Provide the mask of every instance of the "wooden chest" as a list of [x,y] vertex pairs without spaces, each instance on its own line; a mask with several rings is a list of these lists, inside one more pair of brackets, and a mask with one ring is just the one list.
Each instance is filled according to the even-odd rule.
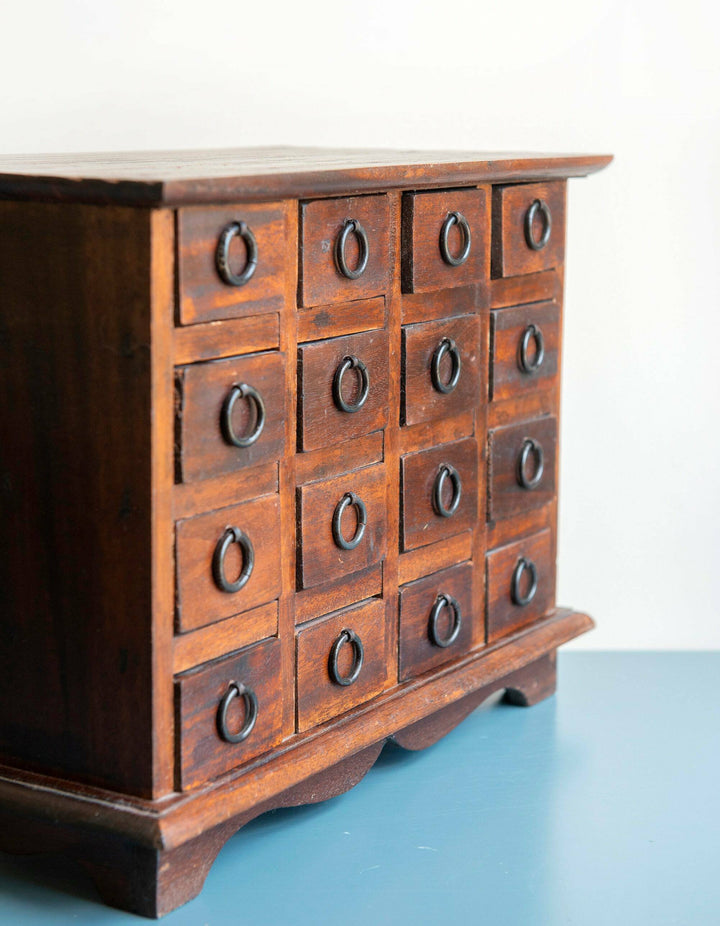
[[274,149],[82,158],[5,158],[0,165],[0,588],[0,847],[10,851],[44,848],[72,852],[88,866],[108,903],[158,916],[197,894],[215,854],[234,831],[265,809],[325,799],[359,782],[389,738],[411,750],[433,743],[496,689],[521,705],[534,703],[554,691],[556,647],[593,626],[585,614],[555,607],[557,464],[566,179],[601,169],[608,157],[538,157]]

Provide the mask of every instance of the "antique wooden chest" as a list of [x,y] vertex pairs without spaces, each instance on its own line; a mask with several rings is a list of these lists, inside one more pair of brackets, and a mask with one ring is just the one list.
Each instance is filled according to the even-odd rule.
[[566,179],[599,170],[609,157],[270,149],[118,156],[5,158],[0,163],[0,589],[0,847],[10,851],[67,850],[89,867],[106,901],[150,916],[165,913],[196,894],[219,848],[243,823],[269,808],[322,800],[359,782],[389,738],[411,750],[431,744],[498,688],[515,703],[532,704],[555,690],[555,649],[593,625],[587,615],[555,607],[559,403]]

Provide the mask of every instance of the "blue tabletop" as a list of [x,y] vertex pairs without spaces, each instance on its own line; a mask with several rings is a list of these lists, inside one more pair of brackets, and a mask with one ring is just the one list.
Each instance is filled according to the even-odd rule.
[[[487,924],[493,926],[668,924],[720,924],[720,653],[630,654],[569,653],[559,655],[559,694],[529,710],[488,702],[438,744],[418,754],[387,747],[374,768],[353,791],[320,805],[271,813],[248,825],[223,848],[199,897],[161,921],[166,926],[314,924]],[[0,857],[0,924],[138,924],[142,919],[99,906],[91,881],[68,861]]]

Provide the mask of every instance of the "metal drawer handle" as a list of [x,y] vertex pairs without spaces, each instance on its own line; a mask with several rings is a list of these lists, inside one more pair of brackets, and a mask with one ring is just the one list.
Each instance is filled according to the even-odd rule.
[[[220,419],[221,431],[226,442],[238,448],[247,448],[256,442],[263,431],[266,421],[266,410],[261,394],[249,384],[241,383],[232,386],[223,403]],[[246,436],[238,436],[234,429],[232,421],[233,412],[237,401],[242,398],[249,400],[255,406],[255,423],[250,433]]]
[[[220,277],[226,285],[240,286],[248,282],[255,272],[258,262],[258,248],[256,239],[250,227],[243,221],[230,223],[224,228],[219,237],[216,250],[216,267]],[[246,264],[240,273],[234,273],[230,267],[229,258],[230,244],[235,237],[239,237],[244,241],[246,249]]]
[[[439,516],[447,518],[451,517],[457,510],[461,499],[462,491],[460,476],[456,470],[451,464],[443,463],[439,468],[434,483],[432,500],[434,512]],[[452,486],[453,493],[450,505],[446,507],[443,499],[443,495],[445,483],[448,478],[450,479]]]
[[[236,527],[228,527],[216,544],[212,562],[212,572],[214,581],[219,590],[231,594],[240,591],[247,583],[254,569],[255,556],[253,545],[248,535]],[[227,577],[225,570],[225,561],[228,550],[233,543],[237,543],[241,547],[243,566],[236,580],[230,581]]]
[[[328,667],[330,676],[333,682],[343,687],[348,686],[357,680],[364,662],[364,648],[361,640],[355,632],[349,629],[343,629],[333,644],[330,651]],[[339,670],[338,659],[341,648],[346,643],[352,644],[353,652],[353,663],[348,675],[342,676]]]
[[[518,366],[523,373],[529,374],[533,374],[538,371],[544,360],[544,338],[541,329],[534,324],[529,324],[525,329],[521,338],[519,347]],[[535,341],[535,352],[533,358],[528,353],[531,339]]]
[[[460,606],[456,599],[446,593],[440,593],[437,597],[430,613],[429,626],[429,637],[433,645],[443,648],[449,647],[458,638],[462,623],[462,616]],[[437,625],[439,616],[446,607],[452,611],[453,621],[449,634],[445,637],[440,636]]]
[[[348,491],[335,506],[332,522],[333,539],[337,547],[344,550],[353,550],[359,545],[364,535],[367,523],[367,509],[361,498],[354,493]],[[354,536],[348,541],[344,536],[342,530],[342,518],[345,511],[351,505],[355,507],[357,516],[357,524]]]
[[[461,355],[453,338],[443,337],[436,347],[432,357],[431,366],[431,377],[433,388],[441,394],[449,394],[455,389],[459,381],[461,370]],[[447,382],[443,382],[440,370],[442,361],[446,354],[450,356],[451,362],[451,368],[450,377]]]
[[[526,437],[523,442],[522,447],[517,460],[516,475],[517,481],[521,487],[527,490],[531,490],[537,487],[540,483],[543,476],[544,468],[544,454],[543,449],[539,442],[532,438]],[[534,474],[529,478],[526,472],[528,460],[532,453],[535,463]]]
[[[526,213],[524,226],[525,238],[527,244],[530,249],[537,251],[542,250],[548,243],[550,239],[552,227],[552,222],[551,211],[547,204],[542,200],[537,199],[531,204]],[[534,222],[539,212],[543,216],[544,228],[539,240],[534,237]]]
[[[469,224],[463,214],[459,212],[450,212],[447,216],[443,223],[440,234],[439,243],[440,251],[443,261],[450,266],[455,267],[462,265],[467,259],[470,253],[471,247],[471,233]],[[448,240],[450,230],[456,223],[461,231],[463,243],[460,253],[456,256],[450,253]]]
[[[351,219],[346,220],[341,231],[336,238],[335,251],[335,259],[337,268],[342,275],[351,280],[356,280],[363,274],[367,266],[369,254],[369,247],[367,235],[359,221]],[[352,232],[356,235],[360,248],[360,255],[357,267],[353,270],[347,264],[345,251],[348,237]]]
[[[338,409],[347,413],[355,413],[363,407],[369,395],[370,379],[366,365],[357,356],[350,355],[345,357],[335,371],[333,382],[333,400]],[[352,403],[346,401],[343,396],[343,384],[344,376],[351,369],[355,370],[359,379],[360,389],[357,399]]]
[[[511,598],[513,603],[518,606],[523,607],[530,603],[536,594],[538,585],[538,578],[536,565],[533,561],[525,557],[520,557],[513,571],[511,583]],[[530,586],[528,590],[524,595],[521,591],[521,581],[526,570],[529,574],[530,578]]]
[[[217,719],[218,732],[222,739],[231,744],[241,743],[250,735],[256,723],[258,711],[258,701],[253,689],[244,684],[232,681],[229,685],[227,691],[223,696],[218,706]],[[227,716],[230,705],[238,697],[242,697],[245,704],[245,718],[242,725],[238,731],[234,733],[229,730],[227,723]]]

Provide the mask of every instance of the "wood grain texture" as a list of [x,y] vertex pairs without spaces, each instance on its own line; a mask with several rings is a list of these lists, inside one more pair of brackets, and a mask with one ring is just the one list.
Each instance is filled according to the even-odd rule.
[[[510,186],[497,186],[493,190],[492,277],[506,277],[539,272],[560,266],[563,262],[565,243],[565,183],[561,181],[550,183],[522,184]],[[552,218],[552,227],[549,242],[540,250],[533,250],[527,243],[525,233],[525,218],[530,207],[536,199],[548,205]],[[541,219],[537,218],[534,227],[534,240],[540,240],[544,229]]]
[[[555,498],[556,488],[557,420],[553,417],[545,417],[489,431],[488,515],[490,522],[520,514],[530,509],[546,505]],[[543,461],[542,475],[538,485],[529,489],[521,485],[518,476],[519,462],[525,440],[534,440],[541,448]],[[526,477],[531,480],[537,473],[538,462],[535,453],[530,452],[525,468]]]
[[487,294],[484,282],[475,285],[425,293],[403,293],[401,297],[401,317],[403,326],[456,316],[473,314],[487,305]]
[[[379,694],[388,685],[388,646],[385,604],[380,600],[375,599],[349,608],[304,626],[297,634],[297,698],[298,730],[302,732],[350,709]],[[362,667],[356,681],[346,686],[339,685],[331,678],[328,667],[331,648],[344,629],[352,630],[362,642],[364,655]],[[354,657],[352,647],[346,643],[340,650],[337,663],[343,677],[351,672]]]
[[314,451],[298,454],[295,459],[296,475],[299,484],[314,482],[347,473],[350,458],[352,467],[360,469],[384,461],[385,431],[376,432],[357,438],[350,442],[344,442],[332,447],[325,447]]
[[[299,300],[304,307],[357,300],[382,294],[387,290],[392,270],[389,251],[390,241],[390,217],[388,196],[379,195],[315,201],[301,204],[301,226]],[[366,268],[360,277],[353,280],[342,275],[336,264],[335,255],[336,240],[341,233],[345,222],[351,220],[360,222],[368,238],[368,256]],[[348,266],[353,270],[357,268],[360,257],[357,236],[353,233],[348,236],[346,254]]]
[[296,623],[300,624],[333,611],[343,608],[369,598],[382,596],[384,587],[383,576],[385,563],[379,563],[358,572],[329,581],[309,589],[298,591],[294,598]]
[[461,562],[469,560],[473,557],[473,533],[468,530],[455,535],[400,554],[398,564],[398,581],[400,585],[404,585],[422,577]]
[[267,638],[277,636],[278,632],[278,602],[274,601],[237,615],[175,637],[173,649],[173,673],[178,674]]
[[[473,189],[404,194],[402,220],[402,287],[404,292],[418,292],[440,290],[473,284],[487,277],[490,255],[490,189],[482,187]],[[443,259],[440,246],[440,237],[443,226],[451,212],[462,216],[468,224],[470,235],[470,248],[466,260],[458,266],[452,266]],[[465,241],[456,222],[447,233],[449,256],[456,258],[463,252]]]
[[[178,240],[178,321],[184,325],[269,312],[277,313],[283,306],[285,282],[285,209],[279,204],[247,204],[209,208],[184,208],[177,212]],[[249,280],[241,286],[228,285],[219,275],[216,262],[216,250],[222,230],[233,222],[246,222],[257,242],[257,267]],[[237,236],[230,245],[230,264],[234,273],[241,273],[247,262],[247,248]]]
[[240,469],[234,472],[198,482],[178,484],[173,487],[173,512],[175,520],[181,520],[199,514],[230,506],[241,498],[256,498],[277,493],[279,487],[278,462],[271,462]]
[[[489,391],[491,400],[499,401],[553,387],[558,371],[558,352],[560,337],[560,312],[557,303],[546,302],[493,311],[490,316],[490,374]],[[528,345],[526,355],[530,370],[523,368],[521,350],[526,339]],[[538,337],[543,341],[543,358],[538,366]],[[527,334],[531,327],[534,333]]]
[[298,342],[301,343],[352,334],[362,331],[384,328],[386,323],[386,313],[385,298],[381,296],[342,304],[315,307],[301,311],[298,315]]
[[211,322],[176,328],[174,336],[175,363],[179,365],[262,351],[275,350],[279,347],[279,315],[274,313],[252,317]]
[[560,302],[562,298],[562,267],[516,277],[500,278],[490,280],[488,302],[490,308],[499,308],[524,304],[541,301],[555,301]]
[[[304,451],[337,444],[382,429],[387,423],[389,364],[388,332],[382,329],[304,344],[298,348],[298,445]],[[338,370],[348,357],[355,358],[365,365],[368,384],[367,398],[357,411],[347,412],[339,408],[334,398],[334,381]],[[358,402],[362,388],[362,381],[357,369],[348,369],[342,379],[341,399],[351,404]]]

